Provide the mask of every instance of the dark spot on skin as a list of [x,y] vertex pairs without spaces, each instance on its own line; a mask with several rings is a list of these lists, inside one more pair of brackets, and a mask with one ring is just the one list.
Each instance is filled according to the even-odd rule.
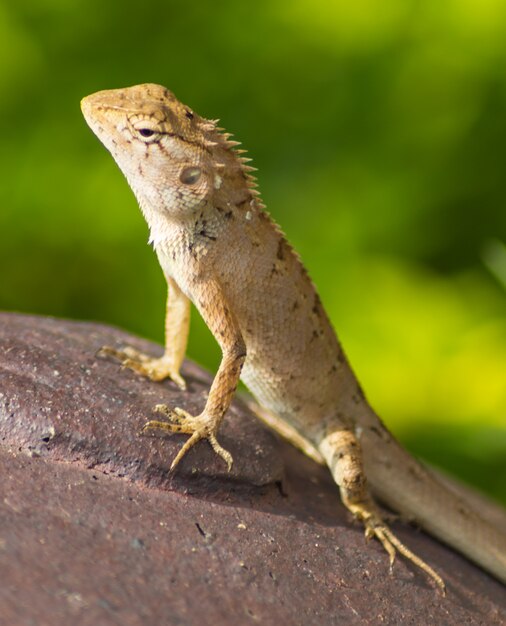
[[359,404],[361,403],[361,400],[357,395],[353,394],[352,397],[353,402],[358,405]]
[[138,167],[138,172],[142,177],[143,173],[143,169],[141,164],[139,164]]
[[203,229],[198,232],[198,235],[203,237],[212,241],[216,241],[217,237],[215,235],[211,235],[211,234],[205,231],[205,229]]
[[312,312],[317,315],[320,316],[321,312],[321,301],[318,295],[319,294],[315,294],[315,298],[314,303],[312,308]]
[[279,274],[279,271],[276,265],[276,263],[274,263],[271,269],[271,276],[275,274]]
[[299,302],[297,301],[295,301],[292,306],[292,311],[293,311],[297,310],[300,306]]
[[286,242],[284,239],[280,239],[278,243],[278,246],[276,255],[278,260],[283,261],[285,258],[286,246]]
[[312,334],[311,341],[315,340],[316,339],[320,336],[319,335],[318,331],[314,330]]
[[[211,241],[216,241],[217,237],[206,230],[207,224],[207,220],[202,218],[202,213],[196,221],[194,228],[194,236],[204,238]],[[190,252],[192,252],[196,243],[193,240],[189,245]]]
[[236,354],[237,358],[245,358],[246,356],[246,347],[241,339],[238,339],[234,344],[234,351]]
[[216,209],[217,211],[223,215],[226,219],[230,219],[233,217],[233,213],[232,210],[226,210],[222,207],[217,206]]
[[194,118],[194,115],[192,111],[188,109],[186,109],[185,112],[186,117],[191,120]]
[[250,197],[252,196],[249,196],[244,199],[240,200],[236,205],[237,208],[241,207],[245,204],[250,202],[252,198]]
[[365,399],[365,395],[361,387],[357,382],[356,392],[359,397],[363,400]]
[[[409,467],[408,469],[408,473],[416,480],[420,482],[421,478],[417,471],[413,467]],[[385,464],[386,466],[386,463]]]
[[340,364],[344,364],[346,360],[344,354],[342,350],[339,350],[338,357],[337,356],[338,361]]
[[335,364],[333,365],[332,366],[330,370],[332,372],[337,372],[338,369],[336,365]]
[[324,333],[323,328],[318,328],[314,330],[313,331],[313,338],[316,339],[319,337],[323,337]]
[[362,476],[358,474],[355,474],[350,480],[348,477],[348,482],[351,484],[355,486],[359,484],[362,480]]
[[381,431],[375,426],[371,426],[369,430],[378,436],[381,437],[382,435]]

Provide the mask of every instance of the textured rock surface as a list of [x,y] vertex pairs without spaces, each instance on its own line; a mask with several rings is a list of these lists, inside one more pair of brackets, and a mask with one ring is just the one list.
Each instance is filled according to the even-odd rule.
[[92,625],[225,624],[498,624],[506,622],[505,588],[455,553],[413,529],[396,522],[398,536],[442,573],[449,587],[444,599],[419,571],[399,559],[389,576],[386,556],[376,542],[365,545],[361,529],[350,520],[326,471],[273,437],[238,402],[228,415],[220,439],[233,454],[236,463],[230,476],[205,442],[195,447],[183,461],[176,476],[168,477],[167,469],[184,436],[138,436],[138,432],[154,404],[161,402],[196,410],[202,407],[210,376],[190,363],[184,371],[191,388],[183,394],[171,383],[148,383],[110,361],[94,357],[101,344],[125,342],[156,351],[160,349],[111,327],[8,314],[0,315],[0,594],[0,625]]
[[180,406],[197,413],[203,408],[212,377],[190,362],[182,371],[190,389],[184,393],[171,382],[153,384],[129,370],[122,370],[116,361],[95,356],[102,345],[131,345],[154,354],[161,352],[160,347],[112,328],[99,325],[4,314],[0,319],[0,436],[5,444],[28,451],[35,455],[56,460],[79,462],[85,467],[94,467],[108,473],[174,489],[198,489],[203,483],[207,492],[211,487],[209,483],[225,479],[259,485],[271,483],[281,478],[282,464],[273,451],[274,437],[251,418],[246,409],[236,402],[220,433],[220,443],[233,454],[235,461],[232,473],[228,474],[226,465],[214,454],[206,442],[188,452],[174,477],[168,477],[167,467],[187,437],[152,433],[140,436],[139,432],[147,419],[164,419],[151,413],[157,403]]

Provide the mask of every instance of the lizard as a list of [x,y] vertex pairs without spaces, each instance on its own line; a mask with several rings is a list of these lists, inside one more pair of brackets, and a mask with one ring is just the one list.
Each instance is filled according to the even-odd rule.
[[267,211],[259,193],[254,171],[238,142],[214,121],[200,116],[165,87],[154,84],[143,84],[127,88],[100,91],[82,99],[81,108],[87,123],[113,157],[131,187],[149,227],[150,238],[168,285],[165,330],[165,349],[162,357],[153,357],[128,346],[121,348],[105,346],[100,353],[119,359],[123,365],[154,381],[169,379],[183,389],[187,387],[180,372],[188,340],[191,302],[195,305],[222,350],[222,358],[200,415],[193,415],[181,408],[158,404],[153,409],[160,419],[146,421],[142,433],[153,429],[190,435],[170,465],[171,472],[195,443],[206,439],[231,470],[233,458],[217,439],[219,429],[241,378],[260,406],[259,414],[273,429],[320,461],[327,463],[345,506],[364,525],[366,536],[378,538],[388,554],[391,568],[397,551],[426,573],[444,593],[445,583],[439,574],[398,539],[377,504],[378,500],[468,557],[502,582],[506,582],[506,531],[484,519],[463,499],[439,482],[433,474],[400,446],[367,401],[301,259]]

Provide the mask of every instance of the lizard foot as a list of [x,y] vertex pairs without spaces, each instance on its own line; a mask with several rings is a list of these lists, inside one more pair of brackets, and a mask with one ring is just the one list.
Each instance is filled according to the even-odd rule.
[[186,390],[186,383],[179,373],[169,361],[163,356],[159,358],[153,358],[131,347],[126,347],[119,349],[109,346],[103,346],[97,353],[98,356],[107,357],[112,357],[120,361],[122,368],[128,368],[153,381],[161,381],[169,377],[181,390]]
[[160,404],[155,406],[153,410],[166,416],[170,421],[163,421],[151,420],[144,424],[141,433],[154,429],[158,429],[176,433],[182,433],[191,435],[180,450],[172,462],[170,468],[172,472],[191,447],[192,447],[199,441],[203,439],[207,439],[215,452],[219,456],[227,463],[229,472],[232,466],[233,460],[231,454],[220,445],[216,438],[216,427],[213,420],[211,420],[204,413],[197,416],[193,416],[187,412],[180,408],[171,409],[164,404]]
[[384,522],[380,515],[368,506],[357,504],[347,504],[349,510],[353,513],[354,517],[362,521],[365,527],[365,535],[368,540],[375,537],[379,540],[388,554],[390,559],[390,571],[392,569],[396,554],[398,552],[430,576],[445,595],[445,584],[442,578],[424,561],[410,550],[401,542]]

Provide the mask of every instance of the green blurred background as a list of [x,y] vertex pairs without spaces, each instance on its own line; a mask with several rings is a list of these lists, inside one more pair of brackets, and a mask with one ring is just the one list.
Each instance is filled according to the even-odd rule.
[[[0,5],[0,309],[109,322],[162,342],[165,287],[155,256],[147,244],[147,230],[133,196],[117,167],[82,121],[79,98],[93,91],[145,82],[161,82],[202,115],[220,120],[247,147],[258,169],[264,201],[304,259],[372,403],[392,429],[413,452],[506,501],[506,128],[506,3],[502,0],[356,0],[352,3],[327,0],[188,1],[144,0],[141,4],[100,0],[1,0]],[[215,369],[220,355],[212,338],[195,314],[189,355]]]

